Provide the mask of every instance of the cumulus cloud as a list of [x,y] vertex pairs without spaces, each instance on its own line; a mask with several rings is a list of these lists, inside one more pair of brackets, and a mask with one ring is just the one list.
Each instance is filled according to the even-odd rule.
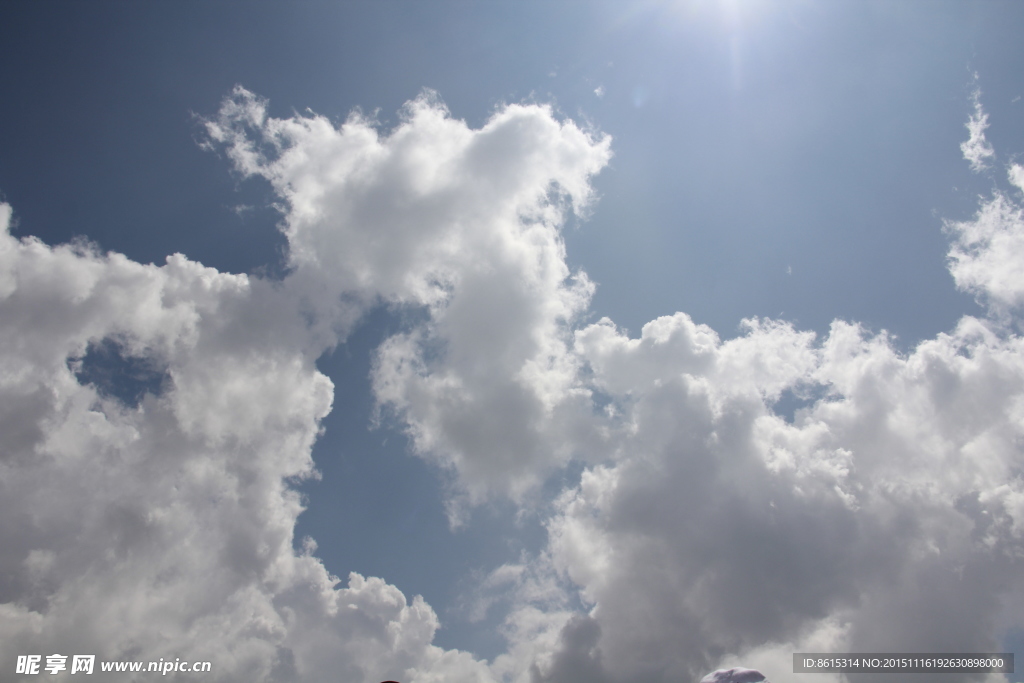
[[[33,652],[94,652],[108,659],[194,658],[215,662],[212,680],[306,680],[542,683],[699,680],[711,670],[753,666],[775,681],[786,675],[794,651],[998,651],[1000,598],[1021,587],[1024,535],[1024,341],[1014,330],[1021,207],[1015,197],[997,194],[972,220],[951,224],[950,269],[958,285],[991,304],[989,318],[968,317],[904,355],[885,336],[839,320],[822,339],[782,321],[750,319],[732,340],[678,312],[649,322],[635,338],[608,319],[584,323],[593,286],[583,272],[570,272],[559,230],[571,213],[585,214],[593,199],[590,180],[610,159],[610,142],[537,105],[503,106],[478,130],[454,118],[431,92],[409,103],[391,132],[356,113],[340,126],[314,114],[274,119],[261,99],[239,87],[205,125],[209,148],[222,150],[238,173],[266,178],[281,199],[289,271],[281,281],[221,273],[176,254],[158,268],[78,244],[53,247],[9,235],[10,207],[0,204],[0,418],[0,657]],[[551,502],[547,546],[536,556],[496,569],[481,583],[475,614],[506,603],[508,651],[488,663],[431,645],[439,621],[430,606],[378,578],[350,575],[345,586],[325,571],[311,539],[297,552],[292,534],[302,504],[290,483],[316,474],[310,453],[334,391],[314,362],[376,304],[416,308],[420,321],[380,343],[371,378],[381,420],[393,420],[410,435],[414,451],[453,473],[453,523],[472,504],[500,494],[526,503],[549,474],[576,458],[584,472]],[[112,357],[110,372],[142,362],[154,378],[127,400],[105,389],[97,348]],[[967,160],[983,162],[985,117],[978,104]],[[789,420],[774,409],[785,396],[809,397]]]
[[[588,376],[587,388],[607,401],[604,462],[586,467],[578,485],[564,490],[548,523],[549,544],[538,561],[568,580],[585,609],[547,626],[555,651],[535,657],[532,680],[695,681],[715,667],[756,666],[771,678],[787,675],[794,651],[998,651],[1004,599],[1020,589],[1024,549],[1024,461],[1019,446],[1024,430],[1024,340],[1005,325],[1020,297],[1014,265],[1020,262],[1021,207],[1015,200],[997,193],[973,219],[947,225],[955,239],[949,265],[957,284],[994,305],[992,318],[965,317],[951,330],[900,354],[884,332],[873,336],[856,324],[836,320],[823,340],[778,321],[750,320],[743,336],[723,342],[714,331],[680,313],[652,321],[633,339],[607,319],[575,330],[573,348]],[[811,397],[790,421],[776,413],[773,405],[785,393]],[[948,675],[945,680],[972,680],[968,675]]]
[[371,121],[354,114],[339,128],[320,116],[268,119],[263,101],[238,88],[207,128],[213,142],[223,145],[239,172],[266,177],[286,202],[285,223],[292,279],[326,320],[338,320],[338,303],[413,305],[427,310],[427,322],[384,341],[378,352],[372,381],[380,409],[401,419],[420,454],[456,471],[461,489],[472,503],[491,491],[519,495],[573,454],[574,416],[584,410],[574,357],[568,351],[570,325],[587,306],[594,287],[583,273],[570,273],[559,229],[569,212],[584,213],[593,196],[588,180],[610,160],[610,138],[589,134],[570,121],[558,122],[549,106],[510,105],[501,109],[478,131],[451,117],[435,93],[427,92],[406,106],[399,126],[383,135]]
[[973,219],[959,222],[948,222],[945,227],[956,239],[949,253],[949,267],[958,287],[973,294],[997,313],[1004,313],[1009,309],[1018,308],[1024,301],[1024,274],[1020,266],[1024,259],[1024,217],[1020,205],[997,190],[992,198],[984,202]]
[[1024,167],[1018,164],[1011,164],[1008,173],[1010,183],[1018,189],[1019,191],[1024,192]]
[[[998,615],[1001,594],[1018,586],[1024,541],[1018,500],[1024,490],[1018,444],[1024,429],[1024,341],[1002,335],[986,322],[966,317],[954,332],[923,343],[906,358],[899,355],[884,336],[871,336],[855,325],[837,322],[820,346],[784,325],[752,326],[744,337],[722,343],[681,314],[647,325],[640,339],[631,339],[603,321],[576,334],[602,388],[620,402],[624,416],[616,463],[587,469],[579,486],[565,492],[549,525],[551,562],[572,580],[600,628],[605,668],[614,681],[641,675],[653,681],[698,677],[726,653],[740,656],[774,642],[789,654],[833,620],[843,625],[826,651],[996,651],[995,634],[984,627]],[[799,411],[792,424],[772,412],[771,405],[781,390],[810,382],[824,389],[825,397]]]
[[[586,306],[593,287],[583,274],[568,271],[558,230],[570,211],[582,215],[591,200],[590,177],[608,161],[610,142],[557,119],[547,106],[503,106],[480,131],[454,119],[431,92],[406,105],[401,125],[386,135],[356,113],[338,128],[320,116],[270,118],[264,101],[239,87],[205,125],[208,148],[223,151],[238,173],[266,177],[280,196],[288,245],[288,275],[280,282],[218,272],[175,254],[158,268],[79,244],[54,247],[9,235],[11,207],[0,204],[0,334],[1,338],[0,423],[6,425],[0,495],[2,658],[38,651],[94,653],[107,660],[185,656],[215,662],[213,680],[489,681],[492,671],[468,655],[431,645],[438,618],[429,606],[380,580],[352,574],[343,588],[315,557],[313,540],[293,551],[294,524],[303,507],[291,483],[316,474],[309,453],[334,395],[331,381],[314,368],[319,354],[343,338],[368,307],[381,304],[422,308],[426,323],[384,342],[375,367],[374,384],[381,410],[395,414],[412,434],[419,453],[454,469],[466,495],[520,492],[568,457],[569,421],[555,416],[589,408],[575,378],[569,325]],[[149,374],[129,395],[115,389],[128,375],[140,366]],[[479,417],[488,410],[506,414],[504,426]]]
[[[14,659],[20,654],[93,653],[104,659],[157,660],[179,657],[213,662],[212,680],[376,680],[389,676],[418,680],[484,680],[481,666],[463,653],[444,652],[430,644],[438,624],[434,612],[418,597],[411,602],[383,580],[352,575],[344,588],[311,553],[293,551],[293,529],[302,505],[288,481],[315,475],[309,452],[332,402],[332,383],[315,369],[300,311],[282,287],[247,276],[220,273],[175,254],[161,267],[137,264],[118,254],[99,254],[85,244],[50,247],[32,238],[18,240],[9,235],[10,207],[2,204],[0,232],[0,418],[5,437],[0,450],[0,658],[6,663],[0,678],[12,681]],[[168,377],[162,386],[130,405],[101,391],[82,370],[89,346],[104,342],[123,358],[147,358]]]
[[[1020,265],[1024,260],[1024,214],[1018,201],[998,190],[994,190],[991,198],[984,200],[975,216],[968,221],[946,221],[945,228],[955,239],[949,253],[949,268],[959,288],[975,295],[978,300],[989,307],[992,313],[1005,319],[1009,311],[1019,307],[1024,300],[1024,277]],[[1024,192],[1024,168],[1017,164],[1011,164],[1007,171],[1009,183]],[[974,168],[980,158],[973,143],[975,139],[973,127],[971,139],[962,146],[965,158]],[[970,126],[977,122],[982,132],[987,125],[987,118],[975,92],[975,113],[972,117]],[[979,132],[980,140],[984,142],[983,134]],[[990,149],[987,156],[993,156]]]

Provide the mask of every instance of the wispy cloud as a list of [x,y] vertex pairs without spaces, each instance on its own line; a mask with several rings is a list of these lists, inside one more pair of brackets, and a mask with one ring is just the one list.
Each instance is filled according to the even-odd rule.
[[980,99],[981,93],[980,88],[975,88],[972,94],[972,99],[974,110],[966,124],[969,134],[969,139],[963,142],[960,147],[964,157],[969,162],[971,169],[975,172],[979,172],[987,168],[989,160],[995,156],[994,150],[985,137],[985,130],[989,127],[988,116],[983,110]]

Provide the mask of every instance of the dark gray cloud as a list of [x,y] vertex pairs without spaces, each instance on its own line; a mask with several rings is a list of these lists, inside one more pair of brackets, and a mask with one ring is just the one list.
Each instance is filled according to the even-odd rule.
[[763,674],[756,670],[739,667],[735,667],[730,669],[721,669],[713,672],[701,679],[701,683],[758,683],[766,680]]

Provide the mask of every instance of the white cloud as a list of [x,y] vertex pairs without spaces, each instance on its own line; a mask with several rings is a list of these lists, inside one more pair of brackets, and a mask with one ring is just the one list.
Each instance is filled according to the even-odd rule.
[[[946,222],[946,229],[956,239],[949,252],[949,268],[959,288],[973,294],[982,302],[988,305],[994,313],[1002,315],[1024,303],[1024,270],[1020,267],[1024,259],[1024,217],[1020,205],[997,190],[990,199],[983,202],[978,212],[970,221]],[[1010,172],[1011,180],[1016,181],[1014,174],[1020,166],[1013,166]]]
[[[600,630],[605,672],[615,681],[643,675],[657,681],[697,676],[720,662],[717,651],[749,656],[776,642],[789,654],[824,625],[839,619],[843,635],[834,651],[996,651],[995,634],[982,627],[997,615],[1001,594],[1018,585],[1024,545],[1016,499],[1024,489],[1018,443],[1024,432],[1024,339],[1002,336],[986,322],[966,317],[954,332],[920,345],[911,355],[902,358],[883,337],[869,337],[857,326],[837,322],[820,346],[783,324],[752,325],[745,336],[723,343],[682,314],[646,325],[641,339],[628,339],[605,320],[576,334],[598,382],[624,410],[616,464],[587,470],[578,488],[566,492],[549,524],[551,562],[576,584]],[[802,383],[821,385],[828,394],[787,423],[769,409],[781,391]]]
[[989,127],[988,116],[984,111],[980,101],[980,89],[975,89],[972,95],[974,110],[966,125],[970,134],[968,140],[963,142],[960,147],[964,157],[970,164],[972,171],[979,172],[987,168],[989,159],[995,156],[994,150],[986,138],[984,132]]
[[[9,235],[10,207],[0,209],[0,427],[0,659],[47,649],[133,659],[186,656],[215,662],[213,680],[602,682],[696,680],[716,667],[754,666],[778,681],[792,651],[995,651],[1001,596],[1020,589],[1024,554],[1024,341],[1009,324],[1022,289],[1015,276],[1022,211],[1013,198],[996,194],[971,221],[952,224],[951,270],[959,285],[992,304],[992,319],[963,318],[956,328],[901,356],[885,337],[838,320],[822,340],[781,321],[749,320],[731,341],[680,313],[650,321],[634,339],[608,319],[581,325],[593,288],[583,272],[569,272],[559,229],[570,211],[584,213],[593,197],[589,179],[610,159],[609,140],[587,133],[541,106],[504,106],[478,131],[456,120],[431,93],[408,104],[401,123],[387,134],[355,114],[339,127],[316,115],[272,119],[257,96],[237,88],[206,131],[240,173],[266,177],[282,200],[290,273],[281,283],[218,272],[175,254],[161,268],[75,246],[51,247]],[[583,475],[554,500],[544,552],[491,572],[474,604],[479,615],[508,595],[508,651],[489,665],[430,644],[439,622],[431,607],[379,579],[352,575],[342,588],[311,552],[293,550],[294,525],[302,505],[288,481],[316,475],[309,454],[334,391],[314,363],[372,305],[419,306],[423,321],[381,343],[372,376],[376,401],[410,433],[417,453],[451,469],[456,481],[453,510],[497,494],[528,502],[547,475],[575,457],[585,463]],[[126,406],[75,375],[88,348],[108,339],[125,355],[146,358],[168,378],[161,393]],[[786,421],[772,407],[787,393],[817,397]],[[986,122],[979,104],[967,158],[974,165]]]
[[[366,308],[379,302],[424,307],[429,322],[382,345],[374,376],[379,401],[404,419],[422,453],[454,466],[469,493],[521,491],[569,455],[548,453],[556,413],[579,392],[568,344],[570,323],[587,304],[592,287],[584,275],[569,273],[558,229],[567,212],[583,213],[591,197],[589,180],[609,159],[609,139],[596,139],[542,106],[511,105],[496,113],[482,130],[470,130],[429,93],[406,106],[402,124],[386,136],[355,114],[339,129],[317,116],[272,119],[260,99],[238,87],[206,127],[211,149],[222,149],[239,172],[266,176],[283,200],[290,272],[281,283],[218,272],[175,254],[160,268],[78,246],[49,247],[35,240],[16,241],[6,230],[11,207],[1,205],[5,231],[0,240],[0,405],[6,430],[1,485],[3,660],[37,650],[98,653],[101,658],[155,659],[179,655],[215,662],[214,680],[342,680],[490,681],[490,669],[468,655],[430,645],[438,621],[430,607],[377,579],[352,576],[342,589],[310,552],[294,553],[292,533],[302,504],[287,482],[315,475],[309,451],[332,401],[332,384],[313,365],[318,355],[345,335]],[[79,376],[88,350],[101,342],[126,357],[143,358],[167,377],[162,391],[127,406]],[[511,423],[497,428],[479,414],[501,410]],[[466,343],[471,338],[490,340],[486,349]]]
[[[511,649],[493,663],[493,673],[518,682],[698,678],[717,665],[780,666],[795,648],[946,650],[994,650],[999,596],[1020,586],[1022,470],[1016,448],[1024,423],[1024,344],[999,322],[966,318],[956,328],[901,357],[885,335],[869,336],[857,325],[837,321],[823,341],[776,320],[750,320],[739,338],[725,341],[681,312],[649,322],[634,340],[607,319],[576,329],[592,290],[583,273],[570,274],[557,230],[570,202],[579,211],[590,197],[588,178],[608,160],[607,140],[596,140],[537,106],[504,109],[478,132],[453,119],[429,96],[410,105],[404,123],[385,137],[357,118],[338,131],[317,117],[272,121],[239,104],[241,122],[263,121],[253,149],[279,145],[277,156],[253,163],[244,143],[232,142],[237,166],[267,176],[289,202],[287,222],[296,273],[326,291],[426,306],[428,321],[386,341],[379,350],[373,384],[379,402],[403,420],[419,453],[451,467],[470,503],[495,493],[522,497],[553,468],[574,457],[589,462],[580,482],[558,498],[546,552],[527,566],[492,574],[489,591],[508,585],[514,600],[505,626]],[[951,252],[951,269],[960,286],[1007,306],[1018,301],[1014,273],[1020,207],[1000,195],[971,221],[949,225],[958,240]],[[983,135],[987,120],[978,102],[964,156],[977,168],[992,155]],[[786,392],[818,396],[789,423],[771,407]],[[496,599],[485,591],[476,604],[485,611]],[[374,249],[372,236],[382,234],[390,248]],[[599,394],[610,402],[600,411],[593,402]],[[588,608],[573,611],[573,592]]]
[[[175,254],[161,267],[137,264],[118,254],[99,255],[85,246],[49,247],[33,239],[17,240],[9,234],[10,206],[0,204],[0,369],[0,419],[5,435],[0,462],[0,660],[11,664],[19,654],[94,653],[105,659],[153,660],[178,657],[214,662],[211,680],[382,680],[487,680],[487,670],[463,653],[442,651],[430,644],[438,619],[419,597],[410,604],[394,586],[355,575],[340,589],[315,557],[292,551],[293,529],[302,505],[286,481],[314,474],[309,451],[332,401],[332,382],[314,369],[303,320],[287,291],[258,279],[220,273]],[[123,355],[151,358],[170,376],[162,395],[146,395],[137,407],[127,406],[78,381],[74,372],[89,344],[114,338]],[[13,674],[5,663],[3,681]]]
[[[858,325],[836,321],[823,341],[775,321],[749,321],[744,336],[724,342],[710,329],[679,313],[647,323],[639,338],[631,338],[606,319],[576,331],[574,349],[591,375],[587,386],[609,398],[605,464],[586,467],[579,485],[565,490],[548,524],[549,544],[538,561],[570,580],[587,610],[550,626],[561,630],[555,651],[537,654],[531,681],[696,680],[715,667],[755,666],[774,680],[789,675],[793,651],[998,651],[1004,599],[1024,588],[1024,465],[1019,446],[1024,435],[1024,340],[1006,326],[1021,296],[1015,265],[1020,263],[1021,206],[999,193],[970,221],[948,224],[956,239],[949,263],[957,284],[993,304],[993,319],[963,318],[953,331],[924,342],[906,356],[896,351],[885,334],[870,336]],[[788,422],[771,410],[784,391],[815,397]]]
[[1008,171],[1009,181],[1019,190],[1024,192],[1024,166],[1017,164],[1012,164]]
[[387,340],[379,349],[373,380],[378,403],[403,419],[419,453],[454,469],[469,500],[479,500],[490,490],[519,495],[572,455],[572,415],[586,409],[567,346],[570,323],[586,308],[593,288],[583,273],[570,273],[559,229],[569,211],[583,213],[591,199],[589,180],[609,159],[610,138],[591,136],[569,121],[560,123],[546,106],[509,105],[497,112],[479,131],[452,117],[432,92],[406,105],[401,125],[386,135],[355,114],[339,129],[320,116],[267,119],[264,102],[238,88],[208,128],[212,139],[225,145],[239,172],[265,176],[287,202],[286,225],[294,283],[301,285],[325,319],[337,319],[338,300],[426,306],[430,315],[427,323]]

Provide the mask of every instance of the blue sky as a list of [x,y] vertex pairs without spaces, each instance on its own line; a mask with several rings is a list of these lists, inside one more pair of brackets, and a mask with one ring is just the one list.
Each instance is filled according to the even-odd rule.
[[[11,213],[0,282],[4,351],[0,419],[6,430],[0,605],[9,612],[0,680],[8,680],[17,654],[92,648],[105,659],[209,654],[216,680],[582,681],[693,681],[717,666],[754,665],[778,682],[796,648],[843,651],[990,651],[1020,645],[1024,359],[1020,334],[1021,181],[1024,10],[1015,3],[672,1],[640,2],[7,3],[0,11],[0,199]],[[971,120],[984,157],[965,158]]]

